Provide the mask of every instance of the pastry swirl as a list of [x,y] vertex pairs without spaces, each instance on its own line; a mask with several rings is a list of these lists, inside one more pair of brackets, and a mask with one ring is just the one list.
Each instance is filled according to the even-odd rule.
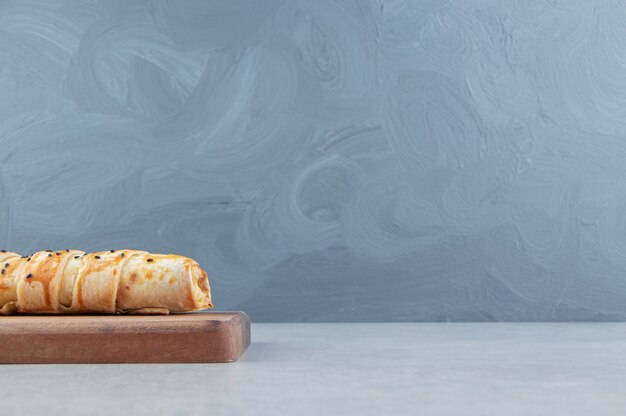
[[177,255],[152,254],[144,251],[124,249],[90,253],[70,249],[59,251],[40,251],[26,257],[12,252],[0,252],[0,314],[25,313],[41,314],[120,313],[159,314],[191,311],[212,307],[208,276],[193,259]]

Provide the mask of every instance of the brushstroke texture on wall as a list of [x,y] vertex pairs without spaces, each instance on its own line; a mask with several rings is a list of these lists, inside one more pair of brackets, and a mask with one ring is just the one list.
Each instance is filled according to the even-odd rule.
[[626,13],[626,4],[606,1],[270,1],[1,1],[0,13],[0,244],[26,254],[38,249],[74,247],[90,251],[126,247],[185,254],[197,259],[208,270],[218,308],[246,310],[254,320],[626,320]]

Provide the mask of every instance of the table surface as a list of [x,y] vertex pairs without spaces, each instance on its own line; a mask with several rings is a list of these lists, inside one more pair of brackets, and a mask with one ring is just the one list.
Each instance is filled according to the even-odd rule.
[[626,414],[626,323],[457,323],[309,324],[253,324],[251,345],[240,361],[228,364],[76,365],[5,365],[0,367],[0,399],[2,414],[23,414],[68,415],[75,414],[108,415],[114,414],[153,415],[213,414],[220,415],[318,415],[334,414],[377,415],[541,415]]

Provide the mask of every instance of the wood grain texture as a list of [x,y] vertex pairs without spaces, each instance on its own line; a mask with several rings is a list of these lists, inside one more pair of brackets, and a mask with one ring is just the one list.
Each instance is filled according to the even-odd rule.
[[10,364],[47,363],[197,363],[230,362],[237,360],[250,343],[250,321],[244,312],[200,312],[196,313],[150,316],[100,315],[39,316],[14,316],[0,317],[0,363]]

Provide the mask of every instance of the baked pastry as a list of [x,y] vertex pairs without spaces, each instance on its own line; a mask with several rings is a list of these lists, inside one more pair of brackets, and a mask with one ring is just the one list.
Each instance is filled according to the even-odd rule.
[[0,251],[0,314],[24,313],[43,314],[117,313],[164,314],[197,310],[212,307],[210,290],[207,273],[201,269],[197,262],[187,257],[169,254],[156,254],[135,250],[114,250],[90,253],[70,249],[59,251],[40,251],[28,256],[22,256],[16,253]]

